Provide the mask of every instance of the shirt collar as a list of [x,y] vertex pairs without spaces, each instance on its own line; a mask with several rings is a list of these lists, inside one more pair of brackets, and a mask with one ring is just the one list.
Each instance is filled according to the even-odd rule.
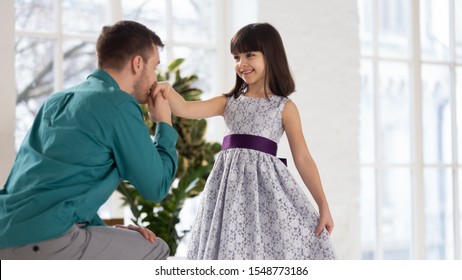
[[109,85],[110,86],[115,88],[116,89],[120,89],[119,85],[117,83],[107,72],[102,69],[97,69],[91,74],[86,78],[94,77],[103,81]]

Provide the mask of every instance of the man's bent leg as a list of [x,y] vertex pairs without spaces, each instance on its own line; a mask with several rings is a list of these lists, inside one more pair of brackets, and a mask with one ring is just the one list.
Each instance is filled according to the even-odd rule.
[[147,240],[138,232],[130,230],[103,226],[93,226],[85,228],[81,228],[75,225],[65,234],[55,239],[30,244],[11,248],[0,249],[0,259],[6,260],[9,259],[59,259],[63,260],[78,259],[123,259],[132,260],[149,259],[153,260],[162,259],[166,259],[169,255],[169,249],[166,243],[160,238],[156,238],[155,242],[151,243]]
[[86,228],[88,236],[88,241],[86,245],[86,249],[81,259],[117,259],[138,260],[142,259],[159,260],[167,259],[169,255],[169,249],[165,241],[157,237],[154,243],[150,242],[142,236],[139,232],[125,229],[100,226],[92,226]]
[[75,225],[64,234],[54,239],[33,243],[25,245],[2,249],[0,249],[0,259],[25,260],[64,260],[79,259],[82,257],[85,247],[86,234],[76,225]]

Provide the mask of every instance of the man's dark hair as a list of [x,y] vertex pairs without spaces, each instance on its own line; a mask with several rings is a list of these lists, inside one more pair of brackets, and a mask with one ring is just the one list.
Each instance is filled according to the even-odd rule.
[[109,69],[121,70],[127,61],[137,55],[141,56],[144,62],[147,62],[151,55],[153,50],[153,44],[158,47],[162,48],[164,45],[159,36],[154,32],[138,22],[132,21],[120,21],[115,24],[110,26],[104,26],[98,39],[96,48],[98,60],[98,67],[102,69]]

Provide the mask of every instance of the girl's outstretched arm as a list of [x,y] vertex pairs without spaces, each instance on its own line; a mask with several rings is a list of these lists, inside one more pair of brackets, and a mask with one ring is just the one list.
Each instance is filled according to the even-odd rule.
[[319,208],[320,220],[315,232],[316,236],[320,236],[319,235],[325,227],[329,233],[331,233],[334,225],[325,194],[323,190],[318,170],[316,165],[308,149],[303,133],[302,127],[298,110],[296,106],[292,101],[288,101],[284,108],[282,115],[283,124],[289,143],[294,161],[297,169],[302,179],[313,197]]
[[185,101],[183,97],[173,89],[171,85],[167,82],[157,82],[155,87],[151,93],[154,97],[158,94],[162,94],[164,98],[168,99],[172,112],[177,116],[190,119],[201,119],[216,116],[223,116],[227,98],[224,96],[218,96],[207,100],[201,101]]

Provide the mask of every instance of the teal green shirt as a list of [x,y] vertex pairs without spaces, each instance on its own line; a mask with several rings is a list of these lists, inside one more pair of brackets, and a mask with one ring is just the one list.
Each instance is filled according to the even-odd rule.
[[170,125],[163,123],[157,124],[155,138],[152,140],[144,123],[142,112],[135,98],[122,90],[109,74],[100,69],[90,75],[86,81],[72,88],[52,95],[44,104],[39,111],[30,130],[22,143],[11,171],[3,189],[0,190],[0,248],[18,246],[55,238],[63,234],[75,224],[83,222],[92,225],[105,225],[96,213],[100,207],[116,189],[122,179],[127,180],[135,187],[146,200],[157,202],[165,197],[174,178],[177,167],[177,156],[176,149],[177,133]]

